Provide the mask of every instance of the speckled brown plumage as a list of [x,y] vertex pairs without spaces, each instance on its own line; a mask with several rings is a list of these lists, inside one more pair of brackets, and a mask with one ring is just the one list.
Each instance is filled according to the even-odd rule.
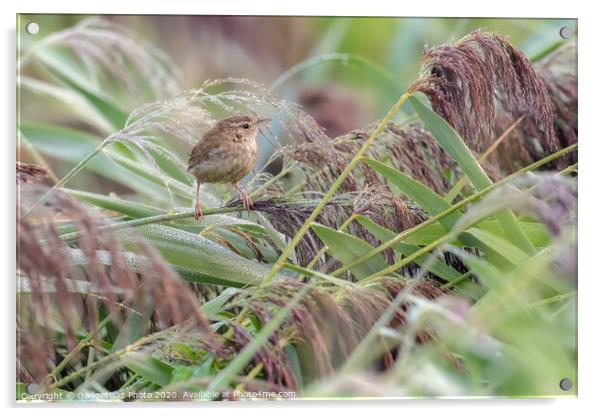
[[250,208],[252,204],[248,196],[239,183],[253,168],[257,160],[258,150],[256,139],[260,125],[270,119],[255,120],[245,115],[236,115],[217,122],[215,126],[207,132],[193,148],[190,155],[188,171],[196,178],[195,218],[200,219],[202,215],[199,199],[199,188],[201,183],[231,183],[240,191],[244,206]]

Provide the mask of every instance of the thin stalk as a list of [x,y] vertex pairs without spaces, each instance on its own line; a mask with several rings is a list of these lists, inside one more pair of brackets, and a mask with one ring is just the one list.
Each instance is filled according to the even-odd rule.
[[112,313],[108,315],[100,322],[95,330],[84,337],[73,350],[71,350],[57,366],[53,370],[50,374],[50,376],[56,378],[64,369],[73,358],[77,356],[82,349],[90,345],[91,340],[113,317],[113,313],[119,309],[115,309]]
[[[491,145],[478,159],[479,163],[482,164],[509,135],[524,118],[524,115],[519,118],[494,141]],[[455,198],[468,183],[469,180],[467,175],[465,173],[452,188],[443,198],[449,202],[451,202]]]
[[[133,220],[108,224],[98,228],[98,232],[115,231],[127,228],[139,227],[144,225],[155,224],[194,217],[194,210],[188,210],[178,213],[169,213],[146,217]],[[202,214],[205,216],[213,215],[236,212],[246,211],[246,208],[241,206],[239,207],[228,207],[204,209]],[[77,240],[82,234],[82,232],[79,231],[65,234],[61,237],[67,242],[72,242]]]
[[[194,217],[194,210],[187,210],[179,213],[168,213],[136,219],[128,221],[108,224],[97,229],[98,232],[113,231],[146,225],[155,224],[190,218]],[[229,213],[238,212],[244,212],[248,209],[242,206],[230,207],[208,208],[203,210],[203,215],[205,216]],[[83,233],[77,230],[77,232],[67,233],[62,236],[63,240],[67,242],[72,242],[78,239]],[[293,207],[311,205],[311,201],[301,201],[297,202],[290,202],[286,205]],[[339,205],[343,206],[347,204],[343,202]]]
[[263,326],[252,341],[244,347],[226,367],[212,379],[206,390],[212,391],[220,391],[228,386],[232,379],[241,371],[242,371],[257,352],[269,338],[280,326],[288,316],[292,310],[313,287],[313,284],[308,284],[296,293],[294,297],[281,309],[276,313],[273,319]]
[[394,238],[382,244],[349,264],[345,265],[331,273],[332,276],[337,276],[379,254],[413,234],[421,230],[481,197],[492,190],[524,174],[564,155],[569,153],[577,148],[579,144],[575,143],[526,167],[521,169],[493,184],[475,193],[445,210],[414,227],[399,234]]
[[90,364],[75,371],[69,374],[65,377],[56,381],[49,386],[52,389],[62,386],[80,377],[90,371],[114,359],[116,359],[129,352],[134,351],[137,347],[163,335],[164,331],[160,331],[141,338],[135,342],[117,351],[111,353]]
[[577,173],[578,171],[578,163],[574,163],[576,164],[571,165],[559,172],[560,175],[565,175],[569,173]]
[[[90,345],[88,345],[88,351],[87,362],[86,366],[89,366],[93,361],[95,357],[95,348],[94,348]],[[85,373],[85,377],[84,381],[88,381],[88,380],[92,374],[92,372],[93,371],[89,370]]]
[[365,358],[371,356],[370,351],[372,347],[372,343],[379,335],[380,329],[389,323],[398,309],[410,294],[410,290],[411,286],[405,289],[400,291],[368,332],[354,350],[340,370],[338,374],[343,375],[348,374],[360,367],[361,363]]
[[566,40],[562,39],[560,40],[552,43],[542,50],[541,50],[537,53],[528,59],[533,63],[536,63],[542,60],[548,56],[560,47],[565,44],[566,44]]
[[281,177],[287,174],[293,170],[293,166],[289,166],[288,168],[284,169],[283,169],[277,174],[272,177],[254,190],[249,194],[250,199],[251,198],[260,194],[266,189],[274,183],[278,181]]
[[52,186],[36,203],[25,215],[26,217],[32,214],[36,210],[49,200],[56,190],[62,187],[78,173],[82,170],[87,163],[97,155],[108,145],[112,142],[113,139],[107,138],[93,151],[80,161],[63,177]]
[[[25,146],[33,159],[39,165],[46,169],[49,178],[55,183],[59,181],[59,179],[54,172],[41,153],[21,134],[19,134],[19,143]],[[19,155],[18,160],[23,160]],[[18,150],[20,156],[20,147]]]
[[424,254],[426,254],[448,241],[452,236],[453,236],[451,233],[443,236],[435,240],[429,244],[411,254],[411,255],[405,257],[401,260],[373,274],[362,279],[361,284],[368,284],[373,282],[390,273],[392,273],[400,268],[405,266],[413,261],[417,258]]
[[[325,244],[318,252],[306,267],[308,269],[312,269],[313,267],[322,256],[327,252],[329,247]],[[350,223],[354,221],[357,216],[356,214],[352,214],[338,229],[338,231],[343,231],[347,228]]]
[[246,379],[247,380],[253,380],[261,371],[264,367],[263,363],[261,362],[260,362],[250,371],[244,381],[237,385],[234,390],[238,391],[242,391],[244,388]]
[[[297,183],[290,188],[285,192],[285,197],[292,195],[307,185],[308,180],[302,180]],[[334,145],[347,143],[356,140],[352,140],[351,137],[356,137],[356,135],[347,135],[333,139],[332,144]],[[311,174],[309,177],[313,179],[319,176],[328,169],[324,166],[322,166],[312,170]],[[299,164],[299,162],[296,163]]]
[[310,269],[307,267],[298,266],[290,263],[286,263],[283,267],[284,268],[295,272],[308,277],[317,277],[335,285],[343,287],[353,287],[356,285],[354,283],[346,280],[333,277],[331,275]]
[[472,271],[468,271],[460,276],[453,280],[448,282],[440,287],[441,290],[447,289],[454,286],[470,277],[473,274]]
[[124,390],[140,377],[137,373],[135,373],[122,385],[121,386],[119,390],[123,392]]
[[270,89],[275,90],[279,88],[288,80],[302,71],[315,65],[334,61],[338,61],[346,65],[350,62],[367,66],[380,76],[385,83],[393,90],[397,90],[398,88],[396,80],[384,69],[378,66],[366,59],[361,57],[346,53],[332,52],[334,53],[327,53],[312,57],[295,65],[284,72],[271,84]]
[[533,308],[554,303],[559,302],[566,299],[571,298],[577,295],[577,291],[573,291],[569,292],[560,294],[547,298],[532,302],[528,304],[528,308]]
[[369,147],[391,119],[412,94],[411,89],[403,94],[389,111],[369,137],[341,174],[333,184],[313,211],[293,237],[287,246],[283,251],[264,280],[263,285],[269,284],[286,262],[290,255],[309,229],[314,221],[325,206],[338,190],[355,167]]

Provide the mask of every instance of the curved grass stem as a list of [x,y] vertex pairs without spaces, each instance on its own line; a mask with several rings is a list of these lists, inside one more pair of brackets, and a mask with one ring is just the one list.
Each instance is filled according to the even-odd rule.
[[423,255],[428,253],[438,247],[442,245],[456,235],[448,233],[409,255],[405,257],[401,260],[363,279],[361,284],[365,285],[378,280],[388,274],[392,273],[414,261],[414,260]]
[[60,387],[85,375],[89,372],[97,368],[101,365],[112,361],[119,358],[125,354],[133,351],[137,348],[163,335],[165,331],[159,331],[141,338],[129,345],[119,350],[113,352],[81,368],[70,373],[63,378],[57,380],[49,386],[51,389]]
[[26,217],[30,215],[47,202],[57,190],[65,185],[77,174],[84,168],[86,164],[102,151],[105,147],[111,143],[112,139],[110,137],[102,141],[100,145],[83,159],[78,162],[69,172],[52,186],[36,203],[25,215]]
[[[306,268],[308,269],[312,269],[322,256],[328,251],[329,247],[325,244],[316,254],[307,266]],[[349,218],[348,216],[347,220],[338,228],[338,231],[345,231],[346,228],[357,218],[357,214],[353,213],[352,214]]]
[[[163,223],[178,220],[192,218],[194,217],[194,210],[189,209],[185,211],[176,213],[168,213],[145,217],[122,222],[114,222],[98,228],[98,232],[111,231],[115,231],[123,229],[142,226],[146,225]],[[248,209],[241,204],[241,206],[211,208],[207,208],[203,210],[203,215],[206,216],[239,212],[246,212]],[[83,234],[79,231],[62,235],[63,240],[67,242],[72,242],[78,239]],[[289,207],[312,205],[311,201],[302,201],[298,202],[286,202]],[[344,206],[347,202],[342,202],[338,205]]]
[[90,345],[93,337],[97,335],[101,329],[113,319],[113,313],[119,309],[117,307],[113,312],[108,315],[100,322],[95,330],[91,332],[81,340],[75,348],[68,353],[65,357],[53,370],[50,375],[56,379],[69,363],[72,359],[76,357],[85,347]]
[[[497,138],[491,145],[478,159],[479,163],[484,163],[487,159],[507,137],[509,137],[511,132],[521,123],[525,116],[524,115],[520,117]],[[448,202],[452,202],[455,198],[469,182],[468,176],[466,174],[462,176],[452,188],[444,197]]]
[[309,68],[322,64],[335,62],[339,62],[346,66],[350,62],[354,64],[363,66],[368,68],[382,80],[383,84],[386,84],[394,90],[399,89],[395,79],[388,71],[372,62],[362,57],[347,53],[333,52],[327,53],[312,57],[295,65],[284,72],[271,84],[270,89],[275,90],[281,87],[290,79],[300,73]]
[[306,220],[305,222],[296,233],[283,251],[266,277],[264,281],[264,285],[269,284],[277,273],[284,265],[290,255],[309,229],[320,213],[330,200],[335,194],[355,167],[369,147],[391,119],[408,99],[411,95],[413,91],[409,90],[403,94],[389,111],[369,137],[341,174],[326,193],[320,202]]
[[296,293],[294,297],[282,308],[275,314],[274,318],[265,325],[262,328],[252,341],[244,347],[228,365],[219,373],[212,380],[207,388],[208,390],[219,391],[228,386],[231,381],[249,362],[257,352],[269,338],[280,326],[283,323],[290,313],[310,290],[314,287],[314,283],[309,283]]

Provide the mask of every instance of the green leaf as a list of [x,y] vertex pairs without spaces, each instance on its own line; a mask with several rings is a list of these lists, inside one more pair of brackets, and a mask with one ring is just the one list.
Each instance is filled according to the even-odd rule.
[[[428,213],[433,216],[451,207],[451,204],[422,183],[414,179],[392,167],[373,159],[364,158],[363,161],[385,177],[388,181],[391,184],[401,192],[404,193],[417,203]],[[461,212],[456,211],[439,220],[448,231],[452,229],[454,225],[461,217]]]
[[113,132],[113,127],[101,113],[84,98],[79,94],[70,89],[51,84],[46,82],[25,76],[18,77],[18,87],[36,94],[39,97],[48,98],[52,100],[48,104],[55,104],[57,101],[64,104],[67,108],[81,119],[89,123],[98,128],[107,135]]
[[144,145],[146,149],[153,157],[158,167],[165,173],[169,175],[173,178],[190,186],[193,186],[193,180],[191,175],[187,171],[182,160],[182,158],[176,155],[166,148],[151,141],[147,141]]
[[[386,242],[394,238],[397,234],[375,223],[365,216],[357,216],[356,219],[360,224],[382,242]],[[436,260],[429,269],[429,271],[447,281],[452,281],[460,277],[461,274],[440,260]],[[398,243],[393,246],[393,249],[405,256],[407,256],[415,252],[419,247],[411,244],[403,243]],[[420,265],[424,263],[428,257],[428,255],[424,255],[417,258],[415,262]]]
[[101,194],[64,188],[63,191],[71,195],[80,200],[101,208],[126,215],[131,218],[139,218],[163,214],[165,212],[158,208],[140,203],[122,199],[115,196],[109,196]]
[[145,179],[150,182],[160,186],[169,186],[172,191],[173,191],[183,198],[190,200],[193,196],[194,190],[190,184],[177,180],[171,176],[164,174],[154,166],[151,166],[114,153],[110,153],[111,159],[129,171],[140,177]]
[[[409,96],[409,100],[412,106],[427,128],[440,145],[452,159],[454,159],[473,184],[477,190],[481,190],[490,186],[492,182],[480,165],[470,150],[454,129],[440,116],[432,110],[424,105],[420,100],[413,96]],[[515,243],[524,251],[529,254],[533,254],[537,251],[519,227],[518,222],[513,213],[509,210],[505,210],[495,215],[506,232],[509,240]]]
[[[19,125],[19,132],[39,151],[60,160],[76,164],[98,148],[102,139],[97,136],[78,130],[40,123],[32,124],[27,123]],[[155,198],[165,193],[162,187],[141,177],[134,175],[129,171],[113,161],[108,155],[118,155],[124,159],[129,157],[128,150],[118,144],[112,144],[110,150],[106,149],[87,163],[86,167],[89,171],[114,181],[148,196]]]
[[173,367],[162,361],[147,354],[138,352],[129,352],[120,357],[123,364],[136,373],[155,384],[162,386],[168,385],[172,379]]
[[155,309],[152,303],[145,294],[136,299],[133,307],[120,330],[118,335],[111,349],[112,353],[122,349],[133,343],[144,336],[151,317]]
[[[179,269],[190,272],[199,279],[198,282],[219,284],[227,286],[240,287],[248,285],[259,285],[270,270],[267,266],[254,261],[249,260],[234,253],[220,245],[208,239],[189,232],[162,225],[149,225],[136,229],[148,242],[157,248],[167,262]],[[133,241],[129,231],[124,231],[117,233],[126,241]]]
[[432,133],[434,137],[440,145],[451,158],[455,160],[477,189],[482,189],[492,184],[492,182],[481,167],[471,151],[453,128],[440,116],[422,103],[418,98],[411,96],[409,101],[427,129]]
[[[35,146],[38,150],[46,154],[64,161],[75,163],[82,159],[92,151],[98,147],[102,140],[100,137],[78,130],[61,127],[55,125],[39,123],[22,123],[19,127],[20,133],[24,135],[31,144]],[[88,165],[89,169],[95,172],[111,179],[119,177],[119,175],[125,171],[102,155],[100,155]]]
[[39,51],[37,55],[40,60],[48,71],[73,90],[80,94],[109,121],[115,130],[119,130],[124,127],[129,115],[129,113],[123,109],[98,89],[90,79],[85,75],[81,71],[75,62],[67,56],[56,49],[46,48]]
[[[445,228],[440,223],[431,224],[407,237],[404,241],[409,244],[416,245],[426,245],[444,236],[447,232]],[[544,224],[528,221],[521,221],[520,226],[525,233],[536,247],[547,247],[550,243],[550,236],[547,228]],[[506,234],[497,220],[483,220],[478,223],[478,228],[489,231],[489,232],[505,238]],[[454,244],[456,246],[465,246],[467,245],[457,240]]]
[[[187,281],[198,283],[217,284],[230,287],[239,287],[259,285],[269,270],[267,266],[240,256],[210,240],[189,232],[161,225],[150,225],[138,228],[138,234],[146,238],[146,242],[154,246],[168,263]],[[121,230],[115,234],[125,243],[124,257],[130,268],[135,271],[144,270],[149,264],[148,258],[127,250],[137,245],[137,241],[130,230]],[[80,249],[69,249],[68,254],[73,265],[87,266],[88,259]],[[112,265],[110,253],[106,251],[97,251],[98,260],[107,267]],[[115,287],[116,293],[120,293],[120,288]],[[285,277],[279,274],[278,278]]]
[[[328,252],[344,265],[348,264],[364,255],[375,248],[365,241],[355,236],[316,223],[312,225],[312,229],[328,248]],[[380,255],[376,255],[360,265],[351,268],[351,272],[360,280],[381,270],[388,265]]]
[[214,391],[220,391],[228,386],[234,377],[245,368],[255,355],[268,341],[270,337],[282,324],[291,312],[309,291],[313,288],[313,284],[307,284],[297,292],[284,307],[279,308],[272,319],[264,325],[256,335],[234,358],[224,369],[213,378],[207,387],[207,390]]
[[523,262],[529,258],[529,256],[517,247],[504,238],[488,231],[473,227],[467,232],[475,237],[481,242],[505,258],[509,260],[514,264],[518,264]]
[[[416,202],[430,215],[434,216],[450,208],[452,204],[426,186],[405,174],[387,165],[372,159],[362,159],[369,165],[386,178],[393,186]],[[507,250],[501,253],[495,249],[503,246],[499,245],[494,247],[489,246],[486,241],[481,240],[479,234],[470,232],[465,232],[458,235],[458,240],[467,245],[477,247],[485,250],[490,257],[490,260],[496,262],[496,264],[500,261],[509,261],[513,264],[517,257],[513,256],[509,258],[504,255],[511,252]],[[455,226],[462,217],[461,212],[455,211],[440,219],[439,221],[446,231],[446,234],[452,232]],[[428,240],[427,244],[433,242]],[[493,253],[497,253],[496,257]]]
[[296,380],[297,380],[298,385],[302,386],[305,385],[304,381],[303,372],[301,368],[301,362],[296,345],[287,344],[283,349],[291,365],[291,368]]
[[221,312],[223,307],[232,297],[241,292],[241,290],[236,288],[228,288],[223,291],[217,296],[210,300],[202,304],[202,310],[204,315],[211,319],[216,315]]
[[[520,223],[520,227],[535,247],[547,247],[551,241],[548,229],[545,225],[537,222],[521,221]],[[479,221],[478,228],[485,230],[502,237],[507,236],[503,228],[498,221],[492,220]]]

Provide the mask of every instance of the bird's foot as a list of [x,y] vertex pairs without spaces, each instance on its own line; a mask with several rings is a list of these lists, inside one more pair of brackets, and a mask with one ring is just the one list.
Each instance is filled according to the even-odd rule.
[[200,204],[195,204],[194,209],[194,214],[195,220],[197,220],[201,222],[203,221],[203,215],[202,210],[200,206]]
[[247,191],[242,190],[241,193],[242,203],[243,201],[243,207],[247,209],[247,211],[250,211],[253,206],[253,204],[250,198],[246,192]]

